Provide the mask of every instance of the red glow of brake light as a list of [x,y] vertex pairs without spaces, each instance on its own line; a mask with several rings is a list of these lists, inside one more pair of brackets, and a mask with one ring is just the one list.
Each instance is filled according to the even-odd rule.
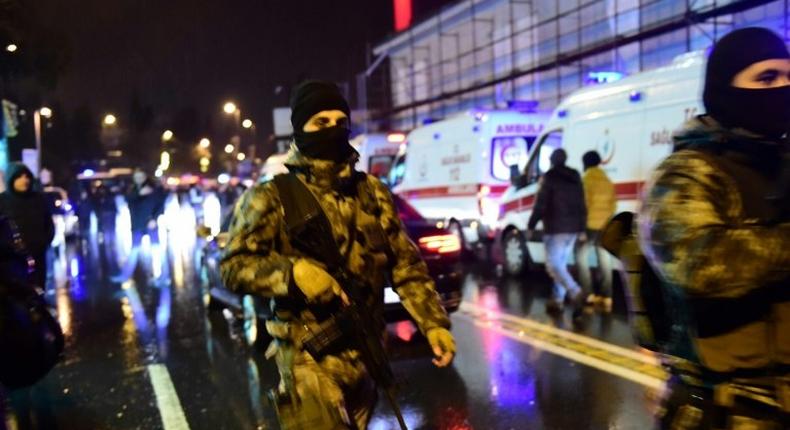
[[394,9],[395,31],[402,31],[406,29],[410,26],[412,18],[412,0],[393,0]]
[[456,235],[437,235],[435,236],[428,236],[419,239],[419,244],[421,248],[427,251],[442,254],[458,252],[461,250],[460,241]]

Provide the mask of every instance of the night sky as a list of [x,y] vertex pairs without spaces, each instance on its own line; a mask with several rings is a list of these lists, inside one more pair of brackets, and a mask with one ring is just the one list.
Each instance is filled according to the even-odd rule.
[[[229,99],[237,101],[245,117],[252,117],[263,132],[269,133],[272,106],[287,104],[288,89],[302,78],[309,77],[351,82],[354,75],[365,68],[366,45],[383,40],[392,30],[392,0],[347,0],[339,1],[297,0],[230,0],[222,1],[178,0],[84,0],[68,2],[57,0],[38,0],[34,4],[42,24],[61,30],[67,36],[72,52],[67,72],[60,78],[54,98],[69,110],[86,104],[96,111],[117,113],[121,122],[128,112],[132,95],[136,91],[142,102],[153,107],[157,125],[168,124],[169,116],[179,109],[194,107],[203,115],[219,115],[222,103]],[[285,89],[279,96],[274,93],[279,85]]]

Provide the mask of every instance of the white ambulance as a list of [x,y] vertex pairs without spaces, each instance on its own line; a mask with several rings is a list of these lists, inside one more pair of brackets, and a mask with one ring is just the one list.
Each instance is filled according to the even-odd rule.
[[509,184],[511,164],[524,168],[533,145],[548,119],[548,113],[534,112],[534,104],[530,113],[498,110],[472,110],[451,118],[417,128],[408,134],[405,155],[399,158],[390,177],[390,183],[394,192],[409,202],[425,218],[447,227],[459,235],[466,251],[473,250],[478,244],[489,245],[492,241],[499,210],[499,201]]
[[360,134],[350,141],[351,145],[359,152],[360,156],[356,168],[361,171],[368,173],[381,179],[387,178],[398,154],[400,146],[406,140],[406,134],[399,132],[394,132],[390,133]]
[[528,242],[524,233],[534,204],[540,178],[550,167],[549,157],[554,149],[563,147],[568,153],[568,166],[582,172],[582,155],[589,150],[597,150],[602,158],[602,168],[615,185],[618,202],[617,212],[636,210],[639,197],[646,181],[657,164],[672,152],[672,132],[680,127],[686,119],[702,112],[701,97],[705,58],[701,51],[680,55],[669,66],[627,77],[615,82],[578,90],[561,102],[552,115],[520,177],[515,178],[502,198],[496,238],[500,245],[494,250],[502,253],[494,255],[503,261],[506,274],[517,275],[534,263],[544,263],[544,249],[539,234]]

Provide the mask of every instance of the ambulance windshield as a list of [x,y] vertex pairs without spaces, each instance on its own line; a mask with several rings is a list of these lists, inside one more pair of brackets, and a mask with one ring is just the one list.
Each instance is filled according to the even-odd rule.
[[526,170],[527,182],[529,184],[536,182],[543,174],[549,170],[551,166],[550,157],[553,151],[562,146],[562,130],[556,130],[545,136],[539,144],[538,153],[532,156]]

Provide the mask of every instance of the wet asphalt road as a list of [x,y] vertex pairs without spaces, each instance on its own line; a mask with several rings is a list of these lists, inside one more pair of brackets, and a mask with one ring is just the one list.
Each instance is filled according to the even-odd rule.
[[[67,338],[65,359],[46,378],[32,388],[10,393],[15,427],[21,429],[278,429],[271,410],[264,405],[262,393],[277,383],[275,366],[263,358],[263,348],[248,348],[231,338],[228,324],[221,312],[206,310],[195,260],[193,225],[187,223],[169,233],[164,276],[171,278],[170,284],[153,282],[150,278],[158,273],[156,247],[144,251],[140,266],[132,279],[119,285],[108,280],[123,259],[123,246],[95,235],[72,244],[55,259],[50,297]],[[403,380],[399,398],[409,429],[650,429],[651,380],[645,382],[618,367],[632,366],[606,352],[606,345],[632,346],[621,311],[608,316],[592,315],[576,331],[584,335],[581,346],[564,330],[573,331],[568,314],[558,320],[547,317],[543,308],[549,287],[544,274],[535,274],[521,280],[500,280],[494,274],[470,267],[464,288],[464,308],[453,316],[453,331],[459,347],[454,366],[439,370],[431,364],[428,346],[409,323],[393,324],[389,329],[394,371]],[[397,425],[387,404],[380,401],[370,429],[393,429]],[[605,341],[603,353],[585,345],[587,337]]]

